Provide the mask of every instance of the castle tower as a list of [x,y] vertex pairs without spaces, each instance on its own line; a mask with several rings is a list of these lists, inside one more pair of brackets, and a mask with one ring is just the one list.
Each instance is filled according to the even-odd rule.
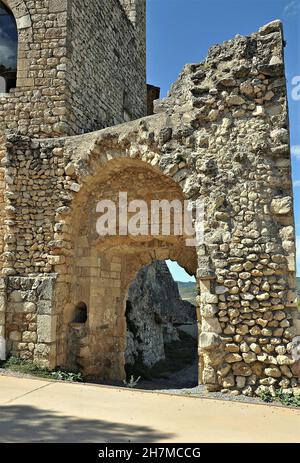
[[[141,117],[146,115],[145,0],[83,0],[79,2],[75,0],[43,0],[36,2],[25,0],[0,0],[1,19],[9,29],[10,39],[7,44],[10,57],[10,64],[0,63],[0,125],[0,132],[9,129],[19,130],[22,134],[38,137],[50,137],[79,134],[99,129]],[[15,72],[15,85],[12,84]]]

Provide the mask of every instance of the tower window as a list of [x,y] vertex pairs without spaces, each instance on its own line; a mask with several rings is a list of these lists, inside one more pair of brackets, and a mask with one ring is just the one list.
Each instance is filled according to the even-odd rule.
[[18,36],[16,21],[11,11],[0,0],[0,93],[7,93],[11,89],[16,87],[17,69],[17,58]]

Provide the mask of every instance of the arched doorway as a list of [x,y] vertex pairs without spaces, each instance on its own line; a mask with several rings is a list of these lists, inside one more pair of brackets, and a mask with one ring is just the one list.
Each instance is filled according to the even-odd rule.
[[17,24],[14,16],[10,9],[0,0],[0,40],[1,44],[0,65],[0,93],[8,93],[11,89],[16,87],[17,73],[17,60],[18,38]]
[[189,275],[175,261],[156,261],[141,268],[129,288],[126,305],[126,319],[127,331],[126,335],[125,368],[127,379],[126,384],[138,380],[138,388],[151,389],[175,389],[192,388],[198,385],[198,328],[196,310],[197,284],[194,276]]
[[[127,194],[128,208],[128,229],[135,215],[130,208],[133,201],[142,201],[151,210],[152,201],[184,202],[185,198],[180,187],[176,182],[145,162],[128,158],[120,158],[110,161],[95,176],[91,177],[78,194],[72,217],[73,257],[68,258],[70,296],[69,303],[60,314],[59,350],[62,354],[60,362],[78,368],[88,377],[96,377],[106,380],[125,380],[126,318],[126,305],[129,286],[142,267],[158,260],[176,260],[190,275],[196,275],[197,259],[195,246],[186,246],[186,233],[174,234],[175,218],[174,209],[169,217],[170,235],[162,231],[163,214],[159,215],[158,232],[154,235],[150,233],[130,234],[121,229],[120,215],[123,207],[120,203],[120,194]],[[99,200],[116,204],[116,215],[119,221],[114,234],[99,236],[97,226],[99,218],[98,207]],[[86,304],[88,312],[87,320],[83,327],[73,327],[74,311],[79,302]],[[141,217],[136,226],[144,231],[151,224],[149,215],[145,222]],[[70,334],[74,328],[81,333],[78,337]],[[65,341],[75,338],[77,342],[76,346]],[[77,351],[75,364],[73,352]]]

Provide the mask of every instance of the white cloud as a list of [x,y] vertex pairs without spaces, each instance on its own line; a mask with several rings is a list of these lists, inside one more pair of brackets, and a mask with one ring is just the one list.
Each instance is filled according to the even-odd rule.
[[5,44],[6,43],[1,43],[0,48],[0,64],[6,65],[5,66],[5,67],[14,69],[16,66],[16,58],[14,54],[14,50],[10,45],[9,43]]
[[0,22],[0,65],[4,65],[6,68],[10,68],[14,69],[16,66],[16,57],[17,39],[15,35],[15,28],[14,24],[5,17],[4,18],[4,24],[3,22],[3,18]]
[[1,64],[8,68],[15,68],[16,66],[16,44],[14,40],[0,27],[0,64]]
[[293,157],[299,160],[300,160],[300,145],[293,145],[291,148],[291,153]]
[[287,17],[293,17],[298,15],[300,11],[300,7],[299,0],[293,0],[289,2],[288,2],[284,8],[284,12]]

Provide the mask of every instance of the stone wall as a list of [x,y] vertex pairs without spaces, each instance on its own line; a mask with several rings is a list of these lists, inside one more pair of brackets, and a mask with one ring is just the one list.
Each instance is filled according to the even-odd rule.
[[[11,89],[9,93],[0,95],[0,160],[5,155],[4,144],[4,130],[9,129],[17,130],[23,134],[29,134],[33,136],[53,136],[64,133],[69,133],[70,129],[66,130],[67,121],[65,76],[67,37],[67,17],[65,8],[55,11],[54,6],[59,3],[52,0],[41,0],[37,2],[25,0],[5,0],[4,3],[10,8],[16,19],[18,30],[18,55],[17,88]],[[4,201],[3,192],[5,187],[3,167],[0,167],[0,251],[3,252],[3,239]],[[65,5],[65,2],[59,2],[60,5]]]
[[11,355],[18,356],[25,360],[34,360],[42,365],[52,368],[56,365],[56,316],[54,295],[54,291],[56,276],[52,275],[47,276],[43,275],[30,278],[18,277],[5,278],[1,280],[2,297],[3,298],[1,315],[5,314],[5,320],[2,319],[0,324],[5,326],[6,348]]
[[[95,0],[77,2],[73,0],[40,0],[36,2],[29,0],[5,0],[5,4],[9,7],[16,18],[19,38],[18,51],[17,88],[13,89],[7,94],[0,94],[0,161],[5,154],[4,132],[7,128],[32,137],[55,137],[64,135],[79,134],[133,119],[147,114],[145,71],[145,1],[131,2],[129,10],[117,0],[106,0],[102,2]],[[0,167],[0,252],[3,253],[4,189],[4,169]]]
[[124,122],[147,115],[146,98],[146,63],[145,32],[145,0],[137,1],[137,11],[135,7],[136,0],[131,2],[133,8],[128,12],[130,19],[125,15],[119,0],[106,0],[102,2],[95,0],[85,0],[78,2],[71,1],[70,12],[70,28],[68,32],[68,41],[70,49],[69,64],[66,69],[66,84],[68,91],[68,106],[71,110],[71,124],[75,133],[83,133]]
[[5,2],[17,19],[17,23],[19,35],[17,73],[17,88],[12,90],[6,95],[1,95],[0,102],[0,132],[6,129],[17,129],[23,134],[30,134],[34,136],[50,136],[72,132],[70,127],[66,130],[67,119],[66,100],[65,70],[67,59],[67,10],[66,1],[59,2],[60,7],[56,10],[54,0],[42,0],[35,2],[26,0],[18,1],[8,1]]
[[72,0],[41,0],[37,2],[8,0],[4,1],[16,17],[19,35],[17,82],[17,88],[0,97],[0,133],[5,129],[17,129],[20,133],[48,137],[76,134],[90,131],[146,115],[145,38],[145,1],[139,1],[134,23],[127,16],[119,0],[106,0],[102,3],[95,0],[76,2]]
[[[186,66],[166,99],[156,103],[156,115],[85,135],[49,140],[37,140],[14,133],[8,134],[4,167],[6,194],[3,272],[5,276],[57,273],[55,296],[57,311],[56,364],[66,364],[68,355],[66,341],[76,304],[81,301],[87,303],[89,313],[81,355],[85,372],[109,379],[123,379],[126,332],[125,309],[128,286],[140,268],[156,260],[174,259],[191,274],[196,274],[200,291],[197,314],[200,331],[199,346],[199,379],[209,390],[230,389],[249,395],[274,387],[292,388],[298,383],[300,365],[292,355],[292,340],[297,334],[294,222],[286,88],[284,70],[282,25],[275,20],[247,38],[241,36],[212,48],[203,63]],[[185,236],[120,236],[99,238],[96,232],[96,204],[99,199],[116,199],[119,191],[127,191],[130,198],[144,199],[148,204],[153,199],[203,199],[205,206],[205,240],[197,249],[185,246]]]

